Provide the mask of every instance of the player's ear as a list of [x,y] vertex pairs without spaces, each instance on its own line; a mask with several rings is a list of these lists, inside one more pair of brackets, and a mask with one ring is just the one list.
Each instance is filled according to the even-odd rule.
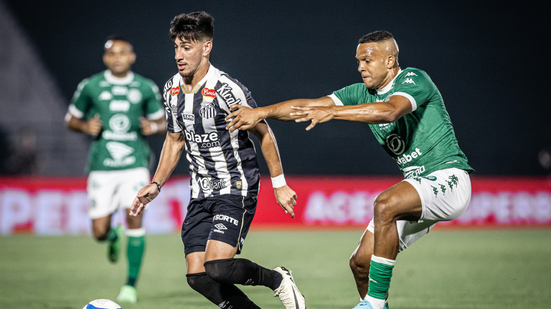
[[133,52],[132,52],[130,56],[130,64],[134,64],[136,60],[137,55]]
[[396,62],[396,58],[392,55],[388,55],[386,63],[387,69],[391,69],[394,66]]
[[203,43],[203,56],[208,56],[210,53],[212,49],[212,40],[211,42],[210,40]]

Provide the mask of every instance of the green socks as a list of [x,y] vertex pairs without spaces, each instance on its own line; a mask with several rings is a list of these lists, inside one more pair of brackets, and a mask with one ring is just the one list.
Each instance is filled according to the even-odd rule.
[[370,266],[369,277],[369,287],[367,295],[374,298],[383,300],[385,299],[390,286],[390,282],[392,275],[392,271],[394,267],[395,260],[391,260],[379,257],[372,255]]
[[145,229],[137,229],[127,230],[126,234],[128,237],[127,253],[128,265],[128,276],[127,285],[135,287],[145,250]]

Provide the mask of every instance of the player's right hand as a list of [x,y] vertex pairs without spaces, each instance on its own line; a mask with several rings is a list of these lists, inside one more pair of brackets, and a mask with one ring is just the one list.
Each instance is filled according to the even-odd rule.
[[259,114],[257,109],[253,109],[249,107],[236,104],[230,108],[231,113],[224,119],[228,122],[231,118],[231,122],[227,124],[226,129],[231,133],[237,130],[247,130],[255,127],[263,118]]
[[85,122],[84,126],[82,130],[86,133],[93,136],[97,136],[101,130],[102,126],[102,121],[100,120],[100,116],[99,114],[95,114],[95,116],[86,122]]
[[153,200],[159,193],[159,190],[156,184],[149,184],[140,190],[134,200],[130,209],[130,216],[137,216],[141,214],[145,208],[147,204]]

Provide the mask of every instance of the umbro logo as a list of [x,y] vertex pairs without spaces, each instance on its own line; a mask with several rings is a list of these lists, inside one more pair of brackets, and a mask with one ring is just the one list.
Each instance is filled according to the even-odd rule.
[[227,230],[227,226],[226,228],[225,225],[221,223],[219,223],[213,226],[218,230],[222,231],[223,230]]

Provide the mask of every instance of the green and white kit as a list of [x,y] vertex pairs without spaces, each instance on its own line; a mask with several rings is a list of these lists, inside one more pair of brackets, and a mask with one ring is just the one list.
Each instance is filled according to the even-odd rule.
[[142,135],[140,129],[140,117],[145,117],[150,120],[156,120],[165,116],[160,100],[160,96],[157,86],[151,81],[137,74],[130,72],[123,78],[118,78],[114,76],[107,70],[82,81],[78,86],[69,109],[69,113],[79,119],[88,120],[98,114],[103,124],[100,135],[91,143],[88,160],[87,171],[99,171],[122,170],[139,167],[148,167],[150,152],[149,146]]
[[394,123],[378,124],[368,124],[378,141],[392,158],[396,161],[405,178],[411,178],[417,176],[425,176],[437,170],[452,168],[459,168],[469,172],[473,170],[467,163],[467,158],[459,147],[450,118],[445,108],[444,102],[439,91],[428,75],[424,71],[413,68],[408,68],[399,71],[394,80],[385,87],[371,94],[363,83],[354,84],[337,91],[330,95],[336,105],[355,105],[376,102],[384,102],[394,95],[400,95],[408,98],[412,105],[412,112],[404,116]]

